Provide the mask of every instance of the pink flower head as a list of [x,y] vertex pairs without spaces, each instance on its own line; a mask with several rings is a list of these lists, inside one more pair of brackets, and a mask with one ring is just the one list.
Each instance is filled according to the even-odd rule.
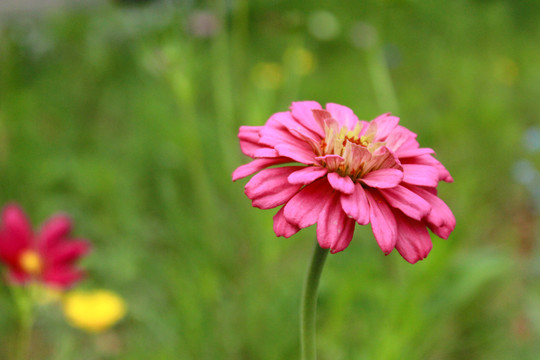
[[14,283],[22,284],[32,281],[42,282],[52,287],[65,288],[70,286],[82,278],[83,272],[74,267],[74,263],[91,249],[86,240],[74,240],[68,237],[71,229],[71,220],[63,215],[55,215],[45,223],[37,234],[33,233],[32,228],[22,209],[16,205],[12,204],[5,207],[3,211],[0,226],[0,261],[8,267],[8,280]]
[[263,209],[281,207],[274,217],[274,230],[277,236],[290,237],[302,228],[317,224],[317,238],[321,248],[328,248],[334,253],[344,250],[351,241],[356,223],[363,225],[370,223],[376,240],[384,253],[388,254],[395,248],[408,262],[413,263],[426,257],[433,246],[427,228],[445,240],[455,227],[455,219],[450,209],[436,194],[439,181],[453,182],[452,178],[443,165],[432,156],[434,150],[427,148],[420,148],[414,133],[398,124],[399,118],[386,113],[369,122],[359,120],[352,110],[345,106],[329,103],[324,110],[319,103],[313,101],[293,102],[290,111],[273,114],[264,126],[241,126],[238,135],[242,152],[255,160],[237,168],[232,175],[234,181],[258,172],[245,186],[245,193],[252,201],[253,206]]

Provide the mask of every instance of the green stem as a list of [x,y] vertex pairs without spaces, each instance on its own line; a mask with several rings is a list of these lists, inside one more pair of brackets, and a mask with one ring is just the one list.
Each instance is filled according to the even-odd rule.
[[301,307],[301,348],[302,360],[316,360],[316,316],[317,293],[320,277],[328,253],[328,249],[322,249],[316,240],[311,261],[304,284]]
[[11,285],[12,293],[19,315],[20,327],[19,329],[18,342],[15,354],[15,360],[25,360],[29,358],[29,351],[31,335],[34,321],[33,310],[33,304],[31,295],[29,292],[30,288],[15,285]]

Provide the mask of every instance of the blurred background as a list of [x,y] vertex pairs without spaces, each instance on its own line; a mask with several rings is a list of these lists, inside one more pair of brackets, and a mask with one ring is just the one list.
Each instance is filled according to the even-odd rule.
[[[73,215],[76,235],[90,239],[95,249],[83,263],[89,275],[79,288],[110,288],[125,298],[129,314],[116,326],[100,334],[89,334],[69,326],[56,306],[40,308],[32,339],[31,359],[297,359],[299,355],[299,298],[315,235],[315,228],[305,229],[290,239],[276,238],[271,227],[274,210],[256,210],[242,192],[246,179],[231,183],[231,171],[249,160],[240,153],[236,136],[239,125],[262,125],[272,113],[286,110],[293,100],[314,100],[348,105],[363,120],[390,111],[401,118],[401,124],[418,133],[421,146],[433,148],[456,182],[439,186],[439,195],[455,213],[458,225],[448,241],[433,237],[434,247],[428,259],[411,266],[395,252],[385,257],[378,247],[369,227],[358,227],[347,251],[329,256],[321,281],[318,313],[318,351],[321,360],[378,359],[536,359],[540,350],[540,254],[538,250],[540,195],[540,2],[501,0],[452,1],[380,0],[327,2],[319,0],[139,1],[65,1],[1,0],[0,5],[0,203],[20,202],[36,227],[52,213],[62,210]],[[17,316],[6,284],[0,285],[0,359],[9,357],[16,338]]]

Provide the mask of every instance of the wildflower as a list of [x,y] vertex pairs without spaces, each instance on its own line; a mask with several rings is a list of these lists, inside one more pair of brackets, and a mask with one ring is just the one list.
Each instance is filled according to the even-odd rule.
[[239,131],[240,145],[243,153],[255,160],[237,168],[233,174],[233,181],[257,173],[245,186],[245,193],[252,201],[252,206],[264,209],[281,207],[274,217],[274,230],[277,236],[290,237],[302,228],[317,224],[317,237],[319,245],[335,253],[346,249],[352,239],[355,223],[365,225],[370,223],[376,240],[384,253],[388,254],[395,248],[408,262],[413,263],[426,257],[433,246],[427,228],[442,238],[447,238],[455,226],[455,219],[450,209],[436,194],[439,181],[453,182],[452,178],[443,165],[432,156],[434,150],[427,148],[420,148],[414,133],[398,124],[399,118],[386,113],[369,122],[359,120],[352,110],[345,106],[329,103],[324,109],[315,101],[293,102],[290,111],[273,114],[264,126],[242,126]]
[[72,326],[91,332],[101,332],[109,328],[125,316],[126,310],[126,305],[122,298],[113,292],[106,290],[83,291],[79,290],[67,293],[63,302],[63,311],[66,317]]
[[71,222],[69,218],[63,215],[56,215],[49,219],[37,233],[33,233],[32,228],[22,209],[16,205],[12,204],[5,207],[3,211],[0,226],[0,261],[6,265],[8,270],[8,280],[19,285],[32,281],[40,282],[55,288],[67,288],[83,277],[83,272],[74,267],[74,263],[89,251],[90,247],[86,240],[75,240],[68,237],[71,229]]

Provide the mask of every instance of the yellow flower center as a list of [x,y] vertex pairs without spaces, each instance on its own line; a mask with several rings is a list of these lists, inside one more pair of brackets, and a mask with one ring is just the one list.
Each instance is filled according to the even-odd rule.
[[67,294],[64,299],[63,306],[64,313],[70,323],[74,326],[90,332],[100,332],[105,330],[112,326],[124,316],[126,312],[126,306],[122,298],[110,291],[106,290],[96,290],[87,292],[81,291],[73,291]]
[[364,135],[360,136],[361,126],[359,122],[352,131],[345,126],[338,128],[335,123],[325,123],[325,137],[321,142],[318,150],[319,156],[332,155],[337,155],[344,159],[338,162],[324,162],[323,165],[331,171],[334,171],[343,176],[348,176],[355,180],[361,177],[374,169],[378,165],[373,160],[378,156],[374,153],[386,143],[374,142],[375,135],[377,130],[374,123],[370,124]]
[[29,274],[33,275],[37,275],[41,273],[43,267],[43,263],[41,258],[38,253],[32,250],[27,250],[22,253],[20,258],[19,263],[23,271]]

